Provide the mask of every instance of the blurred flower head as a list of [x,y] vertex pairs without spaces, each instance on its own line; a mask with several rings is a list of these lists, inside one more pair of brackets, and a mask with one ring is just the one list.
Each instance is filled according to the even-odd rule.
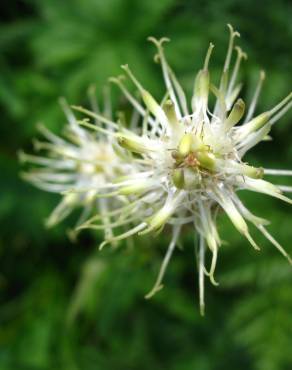
[[[83,223],[93,213],[98,212],[105,231],[105,236],[109,238],[113,237],[108,213],[115,203],[112,199],[109,203],[105,198],[98,199],[99,189],[126,171],[127,163],[122,160],[122,150],[115,145],[112,138],[83,129],[64,99],[59,99],[67,119],[63,137],[57,136],[42,125],[37,126],[46,141],[33,140],[34,149],[43,155],[33,155],[20,152],[20,160],[34,166],[27,171],[22,173],[23,178],[42,190],[62,194],[62,199],[45,222],[48,227],[54,226],[67,217],[77,207],[83,210],[74,228],[70,231],[69,235],[75,238],[77,227]],[[109,96],[106,96],[104,117],[111,117]],[[89,93],[93,109],[98,109],[93,88],[90,88]],[[97,125],[101,123],[96,120]]]

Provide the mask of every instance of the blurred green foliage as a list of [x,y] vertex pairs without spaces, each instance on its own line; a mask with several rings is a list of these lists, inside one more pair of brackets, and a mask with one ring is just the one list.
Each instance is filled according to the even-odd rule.
[[[143,297],[151,287],[167,244],[167,236],[148,242],[141,238],[114,251],[95,252],[100,236],[83,234],[77,244],[71,244],[65,235],[70,222],[48,231],[43,228],[43,220],[58,200],[19,181],[16,151],[20,148],[31,149],[30,142],[37,122],[41,121],[58,133],[65,121],[57,103],[58,96],[66,96],[70,103],[85,103],[88,84],[96,83],[99,96],[109,76],[120,74],[120,64],[128,63],[147,87],[158,97],[163,93],[159,68],[152,61],[153,47],[145,41],[148,35],[171,37],[172,43],[167,46],[167,55],[186,89],[191,90],[195,73],[201,65],[209,41],[213,41],[216,47],[211,66],[215,76],[219,73],[227,42],[226,22],[232,23],[242,34],[241,44],[250,55],[242,76],[249,87],[243,91],[244,98],[249,98],[260,68],[265,68],[268,77],[259,107],[264,110],[290,91],[292,84],[292,22],[292,3],[288,0],[245,1],[129,0],[13,0],[1,4],[0,49],[0,102],[2,109],[0,164],[1,168],[0,209],[1,230],[0,243],[0,370],[122,370],[126,369],[215,370],[220,369],[289,370],[292,366],[292,309],[291,268],[278,252],[258,235],[257,241],[263,246],[258,255],[232,228],[225,218],[221,219],[220,232],[226,242],[221,251],[217,275],[220,285],[217,289],[206,283],[207,316],[199,317],[195,260],[191,231],[186,230],[183,251],[177,250],[165,278],[166,288],[148,302]],[[261,145],[249,159],[271,167],[292,168],[291,113],[274,127],[274,142]],[[253,211],[272,220],[271,230],[291,253],[291,208],[261,196],[242,194]]]

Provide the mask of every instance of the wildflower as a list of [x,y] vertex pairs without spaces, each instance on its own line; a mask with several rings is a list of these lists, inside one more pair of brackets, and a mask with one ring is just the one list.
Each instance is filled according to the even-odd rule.
[[[20,152],[20,161],[35,165],[35,167],[21,174],[23,178],[42,190],[62,194],[62,199],[47,219],[46,226],[51,227],[62,221],[77,207],[82,207],[83,209],[74,229],[70,232],[69,236],[76,237],[76,229],[93,213],[98,212],[107,238],[113,238],[110,217],[113,203],[98,197],[100,190],[105,190],[112,179],[123,174],[129,164],[122,159],[123,155],[121,148],[116,148],[111,137],[103,134],[98,135],[81,127],[74,114],[65,101],[61,99],[61,105],[68,121],[64,129],[64,138],[57,136],[41,124],[38,128],[47,141],[34,140],[35,150],[44,152],[43,156],[37,156]],[[108,97],[106,103],[106,115],[101,117],[102,122],[99,121],[99,114],[95,113],[96,125],[100,125],[105,121],[110,122],[111,115]],[[92,87],[89,92],[93,107],[97,110]]]
[[[143,104],[127,90],[121,77],[110,80],[118,86],[141,117],[142,129],[129,130],[122,127],[107,134],[112,137],[131,155],[131,174],[123,176],[112,184],[112,193],[104,196],[126,195],[129,203],[116,211],[123,225],[129,225],[127,231],[112,238],[108,238],[101,244],[101,248],[107,243],[121,240],[135,234],[159,233],[166,225],[172,226],[172,237],[154,287],[146,297],[150,297],[162,288],[162,280],[169,261],[177,243],[183,225],[193,225],[195,235],[199,235],[198,266],[201,314],[204,314],[204,275],[208,276],[213,284],[217,285],[214,275],[218,253],[221,243],[216,224],[218,210],[222,209],[236,228],[257,251],[259,248],[249,232],[248,222],[252,223],[291,263],[291,259],[284,249],[270,234],[266,228],[268,221],[254,215],[247,209],[236,193],[244,189],[269,195],[289,203],[292,201],[282,193],[292,189],[288,187],[276,186],[263,179],[264,175],[292,175],[292,171],[282,171],[254,167],[243,160],[245,154],[261,141],[266,139],[273,125],[285,114],[292,104],[292,92],[272,109],[258,115],[254,114],[265,76],[261,71],[252,100],[246,113],[246,104],[239,96],[242,85],[237,81],[240,64],[246,56],[239,47],[234,47],[234,41],[239,35],[229,24],[230,36],[227,53],[219,85],[215,85],[211,80],[209,69],[209,63],[213,48],[213,43],[209,46],[203,66],[195,78],[192,98],[189,106],[185,94],[174,73],[168,64],[164,55],[163,44],[168,40],[164,38],[160,40],[149,38],[157,48],[156,60],[161,64],[166,93],[161,102],[157,101],[140,83],[127,65],[122,67],[139,92]],[[206,268],[205,253],[209,250],[212,255],[211,266]],[[210,93],[214,96],[216,101],[213,107],[209,102]],[[234,48],[237,55],[232,69],[231,61]],[[89,124],[84,125],[100,132],[99,127]],[[87,222],[87,227],[94,227],[94,222]]]

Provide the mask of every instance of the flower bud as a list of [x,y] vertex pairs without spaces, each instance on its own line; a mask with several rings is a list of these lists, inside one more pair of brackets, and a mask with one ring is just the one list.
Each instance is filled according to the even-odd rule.
[[[149,226],[149,231],[152,230],[157,230],[164,226],[164,225],[172,214],[173,213],[173,209],[170,204],[166,204],[157,212],[151,217],[149,218],[147,222]],[[143,233],[144,232],[140,233],[143,234]]]
[[243,100],[242,99],[238,99],[236,103],[234,105],[229,115],[224,124],[225,125],[225,129],[228,130],[230,129],[239,122],[243,115],[245,110],[245,104]]
[[223,202],[222,204],[221,204],[229,218],[236,228],[240,233],[246,235],[248,232],[248,228],[246,223],[244,219],[235,206],[232,201],[224,197]]
[[144,102],[147,108],[160,122],[166,126],[167,126],[167,118],[163,110],[153,97],[149,92],[143,89],[141,92],[141,95]]
[[133,184],[124,186],[119,189],[118,193],[121,195],[129,195],[138,194],[146,190],[149,186],[149,182],[147,181],[139,180],[141,181],[134,181]]
[[195,82],[194,91],[194,102],[195,106],[198,103],[203,102],[204,106],[205,105],[207,104],[209,91],[210,78],[208,70],[201,70],[197,75]]
[[169,123],[174,126],[178,124],[179,123],[178,120],[175,110],[175,107],[173,102],[171,101],[173,100],[168,99],[163,105],[163,111],[164,111]]
[[185,183],[184,178],[184,170],[179,168],[176,169],[175,168],[172,174],[172,179],[175,186],[179,189],[185,188],[184,187]]
[[242,167],[242,173],[247,176],[256,179],[260,179],[263,177],[264,173],[264,169],[260,167],[260,168],[255,167],[244,164],[240,166]]
[[205,151],[201,151],[203,152],[198,152],[196,155],[200,163],[201,164],[199,165],[208,170],[213,171],[216,169],[216,158],[213,153],[212,153]]
[[191,150],[192,142],[193,135],[189,133],[183,136],[180,142],[178,147],[178,151],[181,156],[185,156],[189,154]]
[[136,138],[135,135],[127,136],[128,135],[119,134],[117,138],[119,145],[128,150],[135,153],[142,154],[150,150],[149,149],[149,148],[142,143],[142,140],[137,136]]
[[209,90],[209,82],[210,78],[208,70],[200,70],[198,74],[195,83],[195,93],[196,97],[201,98],[207,98]]
[[241,127],[239,133],[241,141],[242,140],[248,136],[251,133],[258,130],[264,126],[269,120],[271,115],[270,114],[269,112],[265,112],[263,113],[252,119],[252,120],[245,124]]

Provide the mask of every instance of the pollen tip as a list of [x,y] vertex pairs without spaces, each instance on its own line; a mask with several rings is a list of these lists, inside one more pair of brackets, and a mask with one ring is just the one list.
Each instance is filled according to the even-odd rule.
[[233,26],[229,23],[228,22],[227,27],[228,27],[232,38],[237,37],[235,36],[240,37],[240,33],[239,32],[234,30]]
[[112,83],[116,83],[116,85],[119,81],[120,80],[116,77],[109,77],[108,80],[108,82]]
[[205,315],[205,305],[200,305],[200,315],[204,317]]
[[266,76],[266,74],[264,70],[261,70],[260,73],[260,78],[262,81],[265,80]]
[[153,36],[149,36],[148,38],[147,36],[147,41],[155,43],[159,42],[158,41],[158,39]]
[[161,50],[162,46],[163,43],[171,41],[170,40],[170,39],[166,37],[161,37],[163,38],[158,39],[152,36],[151,36],[147,38],[147,41],[149,41],[155,44],[156,47]]
[[88,88],[87,90],[88,94],[95,94],[96,92],[96,84],[92,83],[91,83]]
[[99,245],[98,250],[101,251],[104,247],[104,246],[110,243],[112,241],[110,240],[105,240]]
[[160,58],[159,54],[155,54],[153,58],[153,59],[155,63],[159,63],[160,62]]
[[65,97],[61,96],[58,98],[58,100],[59,104],[64,105],[62,104],[66,104],[66,100]]
[[215,279],[213,275],[210,275],[210,279],[211,283],[215,286],[219,286],[219,284]]
[[247,232],[244,234],[245,236],[256,251],[260,251],[261,250],[260,248],[253,239],[249,233],[250,232]]
[[239,56],[245,60],[249,59],[248,58],[248,57],[247,53],[244,52],[240,46],[235,46],[234,48],[237,52]]
[[162,37],[160,40],[161,43],[168,42],[170,42],[170,38],[166,37]]
[[112,83],[116,83],[114,84],[118,85],[122,82],[121,81],[126,79],[126,76],[122,74],[121,74],[117,76],[113,76],[108,78],[108,82]]
[[159,284],[161,285],[155,286],[153,287],[151,291],[144,296],[144,298],[148,300],[149,299],[151,298],[157,293],[161,290],[162,290],[164,286],[162,285],[164,284]]
[[75,110],[81,111],[82,109],[83,111],[83,107],[82,106],[72,105],[70,107]]

